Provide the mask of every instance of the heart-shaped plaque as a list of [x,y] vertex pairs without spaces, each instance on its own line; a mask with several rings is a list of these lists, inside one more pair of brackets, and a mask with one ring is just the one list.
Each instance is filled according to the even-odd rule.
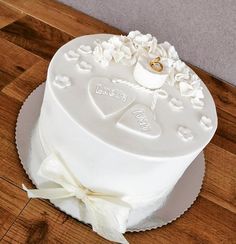
[[146,106],[141,104],[136,104],[127,111],[125,112],[121,118],[117,123],[118,126],[122,128],[126,129],[131,132],[133,132],[140,135],[148,137],[155,138],[159,137],[161,134],[161,129],[158,123],[154,120],[154,116],[152,111]]
[[98,110],[105,118],[109,116],[111,116],[123,110],[133,103],[135,99],[135,95],[133,91],[129,88],[124,85],[120,84],[115,84],[109,79],[105,77],[94,77],[89,81],[89,85],[88,89],[91,99]]

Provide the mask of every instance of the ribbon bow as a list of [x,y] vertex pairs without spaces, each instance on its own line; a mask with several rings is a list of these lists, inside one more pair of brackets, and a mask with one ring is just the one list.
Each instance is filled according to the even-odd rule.
[[34,189],[27,189],[23,184],[23,189],[26,190],[29,198],[40,198],[53,200],[54,199],[60,199],[72,197],[79,199],[79,204],[84,204],[87,218],[85,221],[91,224],[94,231],[106,239],[120,243],[128,244],[128,242],[122,234],[126,231],[126,225],[131,207],[128,203],[122,201],[120,196],[114,196],[93,192],[88,189],[75,179],[61,159],[55,154],[51,154],[43,161],[39,168],[38,175],[60,185],[60,186],[54,188]]

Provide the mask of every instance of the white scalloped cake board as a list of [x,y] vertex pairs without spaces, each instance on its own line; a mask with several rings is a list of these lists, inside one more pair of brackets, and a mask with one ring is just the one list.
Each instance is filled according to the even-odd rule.
[[[193,203],[196,199],[200,191],[205,171],[205,161],[203,152],[201,152],[195,160],[191,164],[180,179],[168,197],[168,199],[162,207],[136,226],[129,227],[127,231],[144,231],[163,226],[175,220],[183,214]],[[45,83],[43,83],[31,93],[24,103],[19,113],[16,128],[16,144],[21,162],[25,170],[29,177],[36,186],[45,182],[43,179],[37,175],[37,171],[43,159],[46,157],[39,142],[35,145],[31,145],[31,136],[39,116],[45,87]],[[76,199],[73,198],[54,201],[50,201],[63,212],[64,212],[79,220],[79,217]],[[164,223],[159,221],[161,219]]]

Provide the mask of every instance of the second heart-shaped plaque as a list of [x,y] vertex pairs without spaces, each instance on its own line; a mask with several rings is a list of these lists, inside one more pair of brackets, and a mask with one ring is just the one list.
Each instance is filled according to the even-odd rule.
[[152,111],[146,106],[141,104],[136,104],[127,111],[125,112],[121,118],[117,123],[118,126],[127,130],[131,132],[133,132],[142,136],[148,137],[155,138],[159,137],[161,134],[161,129],[159,124],[154,120],[154,116]]

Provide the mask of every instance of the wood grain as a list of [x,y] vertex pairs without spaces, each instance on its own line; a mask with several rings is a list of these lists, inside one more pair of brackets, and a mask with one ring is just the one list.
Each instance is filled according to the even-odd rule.
[[26,16],[4,27],[0,31],[0,37],[6,39],[23,48],[43,58],[50,60],[54,54],[57,50],[59,48],[64,44],[72,39],[72,37],[65,33],[53,27],[52,27],[45,23],[34,18],[29,16]]
[[204,180],[204,187],[202,191],[201,190],[201,195],[223,207],[225,207],[236,214],[236,187],[235,189],[236,181],[236,169],[235,165],[236,159],[236,155],[229,152],[211,143],[204,149],[207,166],[206,169],[206,174]]
[[14,80],[3,88],[2,91],[4,93],[10,97],[12,97],[16,99],[21,102],[23,102],[32,91],[38,86],[46,80],[47,69],[49,64],[47,61],[43,60],[35,64],[26,71],[20,75]]
[[236,90],[234,86],[228,83],[222,81],[212,76],[198,68],[192,65],[190,65],[193,69],[199,76],[204,82],[206,84],[212,95],[216,104],[217,104],[217,108],[229,113],[229,114],[234,116],[235,118],[236,112]]
[[91,232],[89,227],[69,217],[46,202],[39,200],[31,200],[27,206],[22,212],[19,216],[3,239],[3,242],[10,243],[66,243],[110,243],[99,236],[92,232]]
[[74,37],[82,35],[100,33],[106,33],[121,34],[121,31],[102,22],[81,12],[75,10],[65,5],[55,2],[57,1],[43,0],[20,0],[14,1],[16,0],[0,0],[13,8],[22,11],[28,15],[32,16],[33,18],[38,19],[45,22],[54,27]]
[[[18,112],[25,98],[40,84],[45,81],[48,64],[55,51],[62,45],[76,36],[95,33],[120,33],[122,32],[80,12],[74,10],[57,2],[49,0],[0,0],[0,243],[93,243],[110,243],[97,235],[87,226],[73,219],[52,206],[48,201],[36,200],[28,200],[25,193],[21,188],[22,182],[29,187],[33,187],[30,181],[21,166],[15,146],[14,137],[15,125]],[[163,243],[228,243],[236,243],[236,138],[236,88],[195,67],[191,66],[203,80],[211,92],[216,103],[219,124],[215,135],[209,145],[205,148],[206,166],[206,173],[202,190],[196,202],[182,217],[170,224],[160,229],[137,233],[127,233],[126,236],[130,243],[146,244]]]
[[8,230],[10,227],[14,222],[22,210],[26,205],[29,200],[25,194],[18,188],[9,183],[1,178],[0,179],[0,240]]
[[234,217],[231,212],[214,204],[206,199],[199,197],[192,207],[180,218],[170,224],[159,229],[140,233],[127,235],[128,239],[132,243],[146,244],[147,243],[166,243],[170,244],[175,243],[191,243],[195,244],[204,243],[232,243],[235,239],[235,232],[236,222]]
[[0,160],[0,176],[15,185],[20,186],[24,182],[30,182],[20,163],[17,152],[15,144],[15,135],[14,135],[17,116],[22,103],[13,98],[10,97],[0,92]]
[[39,57],[38,57],[22,48],[13,44],[13,43],[9,42],[5,39],[0,38],[0,90],[6,85],[17,77],[34,64],[40,60]]
[[24,16],[26,15],[21,11],[18,10],[14,8],[9,8],[11,7],[4,5],[6,4],[1,4],[0,7],[0,28],[1,28],[11,23]]

